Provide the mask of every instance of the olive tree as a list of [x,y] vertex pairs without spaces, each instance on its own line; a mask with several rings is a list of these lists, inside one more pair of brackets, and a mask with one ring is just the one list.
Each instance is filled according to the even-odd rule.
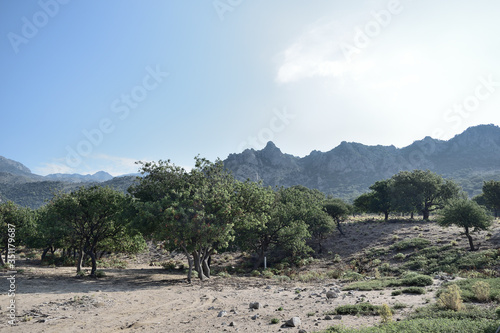
[[137,223],[142,226],[143,232],[152,237],[164,239],[167,247],[171,250],[179,250],[185,254],[189,264],[188,281],[191,281],[193,267],[197,271],[198,277],[202,280],[210,277],[209,259],[216,250],[226,248],[234,238],[233,224],[242,211],[233,203],[234,197],[235,183],[234,179],[224,168],[220,160],[213,163],[205,159],[197,157],[195,161],[195,167],[189,172],[166,161],[142,163],[141,173],[144,175],[137,185],[131,187],[129,191],[136,199]]
[[498,217],[498,213],[500,210],[500,181],[496,181],[490,180],[492,181],[485,181],[483,184],[483,196],[487,206],[490,207],[494,211],[495,217]]
[[441,176],[428,170],[416,170],[412,171],[403,171],[397,174],[392,177],[392,189],[391,193],[392,201],[391,205],[398,211],[411,213],[418,212],[422,214],[424,220],[428,220],[431,212],[441,209],[446,205],[448,201],[456,198],[463,197],[463,193],[457,184],[451,180],[446,180]]
[[92,263],[91,276],[96,277],[97,261],[97,251],[105,246],[109,246],[112,243],[118,243],[123,242],[123,236],[128,235],[127,220],[123,213],[127,204],[127,199],[123,194],[107,187],[92,186],[90,187],[81,187],[77,190],[70,193],[61,193],[55,196],[53,200],[48,204],[47,208],[50,212],[48,215],[58,219],[67,230],[69,239],[79,250],[79,258],[77,262],[77,272],[81,271],[82,264],[84,253],[90,257]]
[[439,225],[446,227],[453,225],[464,228],[464,234],[468,239],[471,251],[477,250],[474,246],[472,236],[470,235],[471,231],[486,230],[490,227],[493,219],[486,211],[485,209],[472,200],[464,199],[459,199],[450,202],[440,213],[438,220]]

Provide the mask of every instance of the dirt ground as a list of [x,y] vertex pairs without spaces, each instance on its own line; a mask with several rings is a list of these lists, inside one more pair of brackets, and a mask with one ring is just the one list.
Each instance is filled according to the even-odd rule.
[[[436,279],[425,295],[407,295],[391,296],[391,289],[380,291],[340,291],[338,298],[326,299],[326,290],[341,289],[346,283],[332,279],[307,283],[296,282],[280,283],[276,280],[243,276],[226,278],[215,276],[206,282],[196,280],[191,284],[186,283],[186,275],[169,272],[159,267],[150,267],[146,254],[131,261],[126,269],[105,268],[106,277],[98,279],[76,278],[74,267],[43,267],[34,260],[18,260],[18,269],[23,269],[23,273],[16,274],[16,289],[15,301],[17,317],[15,327],[8,324],[9,302],[13,299],[6,294],[9,288],[7,271],[1,272],[0,291],[0,332],[115,332],[119,331],[170,332],[297,332],[301,329],[311,332],[340,324],[351,327],[373,326],[381,320],[378,316],[343,316],[339,319],[325,319],[324,313],[344,304],[354,304],[362,300],[378,305],[402,303],[408,307],[397,311],[394,319],[403,318],[416,308],[435,301],[435,293],[442,281]],[[455,228],[443,229],[429,222],[390,223],[373,222],[364,224],[353,223],[344,225],[345,238],[334,234],[325,246],[330,255],[338,253],[344,260],[356,257],[363,249],[390,245],[397,239],[421,236],[435,243],[459,240],[460,246],[468,246],[465,238],[459,234],[460,230]],[[489,234],[484,232],[474,237],[485,247],[499,247],[500,229],[497,221],[494,228]],[[283,323],[293,317],[301,317],[301,327],[283,328]],[[329,259],[325,257],[312,269],[321,270],[329,265]],[[261,309],[249,309],[251,302],[260,302]],[[280,320],[277,324],[270,323],[273,318]]]

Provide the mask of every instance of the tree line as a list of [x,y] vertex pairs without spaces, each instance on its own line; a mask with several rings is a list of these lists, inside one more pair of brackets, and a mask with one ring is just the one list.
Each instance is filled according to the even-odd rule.
[[[82,187],[70,193],[57,193],[47,204],[36,210],[16,206],[10,202],[0,204],[0,225],[2,229],[2,254],[7,255],[7,223],[16,225],[16,244],[42,250],[42,261],[49,252],[61,251],[63,256],[75,258],[77,273],[81,272],[84,258],[89,257],[91,264],[91,277],[96,275],[98,259],[105,253],[138,253],[146,248],[146,240],[161,240],[167,250],[183,253],[188,261],[187,277],[190,282],[195,270],[201,281],[210,277],[210,263],[212,254],[228,250],[239,250],[254,254],[254,267],[260,267],[265,257],[269,256],[278,260],[288,259],[292,261],[309,256],[313,251],[322,252],[322,243],[336,229],[342,234],[341,222],[350,214],[365,212],[384,214],[386,221],[391,213],[421,214],[427,220],[431,213],[439,209],[442,213],[438,221],[443,226],[454,224],[464,227],[472,249],[474,248],[468,229],[487,228],[491,222],[491,217],[480,204],[484,204],[496,212],[500,207],[500,182],[484,182],[482,196],[469,201],[455,183],[429,171],[418,170],[401,172],[389,179],[376,182],[368,192],[355,199],[353,206],[339,199],[330,197],[319,191],[301,186],[286,188],[272,188],[248,180],[244,182],[237,181],[224,167],[220,159],[214,162],[197,157],[194,168],[188,171],[167,161],[139,162],[142,175],[126,194],[101,186]],[[0,264],[5,265],[4,257],[0,255]]]

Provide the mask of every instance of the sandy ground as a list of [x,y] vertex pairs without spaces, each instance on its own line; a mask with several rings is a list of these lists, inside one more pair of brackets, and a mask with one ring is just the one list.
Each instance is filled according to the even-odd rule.
[[[362,298],[374,304],[407,304],[406,308],[397,311],[394,319],[403,318],[416,308],[435,301],[434,295],[441,281],[436,280],[425,295],[407,295],[391,296],[391,290],[365,292],[361,291],[341,291],[338,298],[327,300],[326,291],[337,288],[341,289],[345,284],[337,280],[303,283],[298,282],[282,283],[270,279],[249,277],[212,277],[207,283],[196,280],[191,284],[187,284],[185,274],[168,272],[160,267],[149,267],[149,261],[153,258],[151,254],[141,259],[132,260],[126,269],[101,269],[108,275],[102,279],[76,278],[74,267],[42,267],[36,261],[18,260],[18,267],[25,272],[16,274],[16,326],[8,325],[8,307],[11,299],[7,293],[9,287],[7,271],[0,272],[0,332],[115,332],[119,331],[170,332],[297,332],[301,329],[311,332],[321,330],[333,325],[356,327],[377,325],[381,318],[377,316],[344,316],[340,319],[325,320],[325,313],[342,304],[354,304]],[[363,250],[372,247],[385,247],[407,237],[421,237],[430,239],[434,244],[448,243],[452,240],[459,240],[462,247],[468,245],[458,229],[442,229],[431,223],[418,222],[402,223],[345,224],[344,228],[345,238],[335,234],[326,243],[324,251],[330,253],[314,269],[328,268],[330,263],[328,257],[339,253],[345,262],[362,254]],[[489,235],[485,232],[475,236],[484,246],[498,248],[500,240],[500,225],[497,221],[494,229]],[[302,324],[297,328],[282,328],[283,323],[292,317],[300,317]],[[248,308],[251,302],[260,302],[261,308],[256,310]],[[279,324],[270,324],[273,318],[279,319]],[[224,315],[219,317],[220,311],[225,311]]]
[[[208,282],[195,281],[192,285],[186,284],[184,275],[172,275],[162,269],[136,265],[125,270],[107,269],[107,277],[100,279],[76,279],[74,268],[52,268],[34,267],[17,276],[18,292],[15,297],[18,323],[16,327],[7,324],[7,308],[10,298],[6,295],[0,296],[2,320],[0,326],[1,332],[99,332],[134,331],[157,332],[260,332],[297,331],[304,328],[307,332],[323,329],[335,324],[357,327],[377,324],[381,318],[368,316],[342,316],[342,319],[326,320],[324,313],[342,304],[355,304],[362,297],[374,304],[393,304],[397,302],[407,304],[408,308],[399,311],[395,318],[400,318],[414,307],[423,306],[433,293],[422,295],[402,295],[392,298],[390,290],[365,292],[357,291],[349,293],[342,290],[338,298],[327,300],[326,291],[337,287],[341,288],[342,284],[335,280],[328,280],[316,283],[290,283],[280,284],[268,279],[239,277],[228,278],[214,277]],[[300,317],[302,323],[299,328],[281,328],[284,322],[294,316]],[[259,302],[262,307],[257,310],[248,308],[251,302]],[[280,319],[280,324],[270,324],[273,318]],[[218,317],[220,311],[226,311],[226,316]],[[31,317],[29,321],[23,321],[25,317]]]

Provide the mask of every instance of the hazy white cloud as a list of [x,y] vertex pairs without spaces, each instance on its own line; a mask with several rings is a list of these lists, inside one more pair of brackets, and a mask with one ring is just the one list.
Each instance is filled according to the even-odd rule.
[[338,40],[340,28],[339,24],[335,21],[324,22],[324,20],[320,20],[310,26],[298,37],[296,41],[279,55],[280,63],[276,79],[279,83],[288,83],[311,77],[337,77],[352,69],[352,65],[347,62],[340,51]]

